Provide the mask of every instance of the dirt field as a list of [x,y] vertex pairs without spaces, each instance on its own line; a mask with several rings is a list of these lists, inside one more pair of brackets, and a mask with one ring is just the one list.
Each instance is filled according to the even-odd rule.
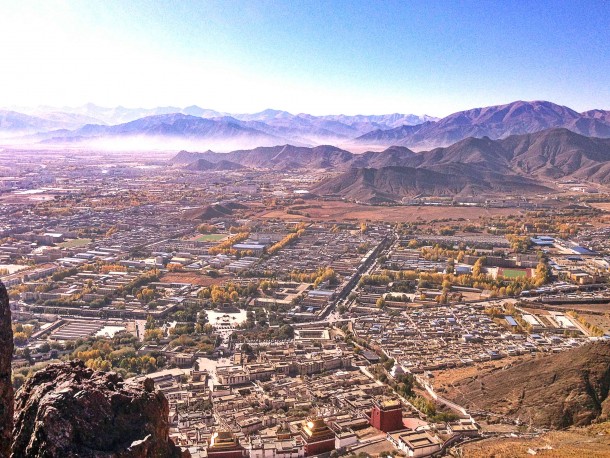
[[561,308],[561,309],[566,311],[571,310],[575,310],[579,312],[584,311],[595,312],[610,313],[610,303],[605,303],[607,304],[602,303],[598,304],[591,303],[589,304],[565,304],[553,305],[553,307]]
[[580,316],[584,319],[589,323],[602,329],[606,334],[610,333],[610,316],[607,314],[604,315],[588,314],[584,312],[578,312]]
[[338,220],[353,221],[368,221],[404,222],[427,221],[438,219],[451,219],[456,220],[462,218],[469,220],[477,220],[482,217],[513,215],[520,212],[520,209],[503,208],[458,207],[416,206],[398,206],[394,207],[376,206],[370,206],[346,202],[320,202],[321,208],[309,208],[302,212],[310,214],[309,218],[301,215],[287,214],[285,210],[278,210],[264,211],[256,215],[258,218],[267,219],[275,218],[292,221],[301,220],[334,221]]
[[219,285],[224,282],[224,278],[213,278],[203,275],[188,272],[184,273],[178,272],[174,272],[170,273],[167,273],[159,280],[163,282],[182,283],[191,283],[195,285],[204,286],[209,286],[215,284]]
[[495,370],[495,369],[504,367],[513,363],[534,357],[529,355],[523,355],[521,356],[510,357],[497,360],[484,362],[465,367],[433,372],[434,376],[433,385],[440,393],[444,392],[446,388],[452,385],[453,383],[463,379],[473,377],[477,375]]
[[607,212],[610,212],[610,202],[600,202],[596,203],[591,203],[590,205],[591,207],[600,209]]
[[610,456],[610,433],[608,423],[604,423],[586,428],[576,428],[572,430],[546,433],[539,437],[531,439],[512,438],[490,439],[470,444],[464,446],[462,456],[466,458],[478,458],[499,457],[506,458],[534,456],[553,458],[569,458],[576,457],[599,458]]

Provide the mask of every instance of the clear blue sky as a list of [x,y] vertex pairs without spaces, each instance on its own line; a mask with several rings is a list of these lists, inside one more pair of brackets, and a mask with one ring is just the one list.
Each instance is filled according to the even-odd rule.
[[251,112],[271,107],[295,112],[364,114],[402,112],[442,116],[463,109],[522,100],[548,100],[582,110],[594,108],[610,109],[610,3],[602,1],[370,1],[230,1],[22,1],[0,0],[0,61],[0,100],[2,105],[74,105],[92,102],[102,105],[146,106],[195,104],[222,111]]

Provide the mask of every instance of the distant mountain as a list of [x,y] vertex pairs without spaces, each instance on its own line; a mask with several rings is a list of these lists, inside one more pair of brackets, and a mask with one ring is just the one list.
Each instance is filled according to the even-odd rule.
[[[147,109],[141,108],[126,108],[121,106],[110,108],[98,106],[94,104],[88,104],[78,107],[53,107],[21,108],[14,110],[14,116],[19,114],[37,118],[18,122],[27,126],[20,130],[12,129],[9,134],[35,134],[23,140],[32,141],[52,139],[55,144],[63,139],[67,142],[76,142],[91,135],[95,128],[97,137],[107,135],[104,129],[90,127],[94,125],[123,126],[136,121],[160,116],[185,115],[233,124],[246,129],[253,129],[273,137],[283,138],[291,144],[312,146],[322,144],[335,144],[348,141],[376,129],[389,129],[405,124],[415,124],[436,118],[406,114],[372,115],[359,115],[353,116],[339,115],[317,116],[302,114],[295,115],[285,111],[269,109],[257,113],[247,114],[230,114],[207,109],[194,105],[183,108],[170,106]],[[86,126],[88,130],[54,135],[59,130],[77,130]],[[16,120],[4,124],[9,125],[17,124]],[[269,145],[269,142],[262,142],[259,146]],[[4,129],[0,125],[0,135]],[[252,147],[249,143],[243,147]]]
[[[169,163],[185,165],[194,164],[197,160],[202,160],[212,164],[216,164],[226,161],[246,167],[255,169],[278,170],[293,170],[297,169],[312,170],[347,170],[354,167],[381,167],[402,165],[407,161],[417,156],[417,154],[404,147],[392,147],[382,152],[368,152],[361,154],[354,154],[350,152],[333,146],[325,145],[314,147],[301,147],[290,145],[268,147],[260,147],[250,150],[239,150],[226,153],[218,153],[211,151],[200,153],[181,151],[171,159]],[[194,165],[191,169],[197,169]]]
[[[377,155],[385,159],[377,162],[376,169],[367,168],[373,163],[368,160],[352,163],[365,168],[351,170],[318,184],[312,191],[322,194],[337,194],[352,199],[364,201],[379,198],[395,200],[421,193],[433,195],[466,194],[475,194],[499,192],[546,192],[553,181],[569,179],[583,180],[610,185],[610,140],[583,136],[566,129],[561,128],[523,135],[516,135],[500,140],[492,140],[488,138],[468,138],[447,147],[420,153],[400,154],[398,162],[386,159],[397,146]],[[400,167],[387,167],[396,163],[400,162]]]
[[183,150],[170,159],[170,163],[177,164],[189,164],[201,159],[206,156],[214,156],[218,154],[210,150],[202,153],[190,152]]
[[601,121],[605,123],[610,123],[610,111],[595,109],[593,110],[587,111],[582,113],[581,115],[585,118],[592,119],[596,119]]
[[352,169],[336,177],[325,180],[314,187],[311,192],[323,195],[338,195],[353,200],[370,203],[399,201],[405,197],[413,197],[419,195],[439,196],[474,195],[497,193],[514,193],[517,189],[519,193],[545,193],[551,190],[547,187],[541,185],[532,179],[516,175],[509,175],[487,171],[479,171],[464,165],[454,164],[443,172],[422,168],[393,166],[376,169],[368,168],[360,168]]
[[403,166],[409,161],[417,157],[417,154],[405,147],[397,146],[392,146],[381,152],[367,152],[354,155],[348,165],[353,168],[360,168],[364,167],[377,168],[392,166]]
[[24,135],[31,134],[52,129],[72,129],[81,126],[87,122],[95,121],[94,119],[86,117],[57,112],[51,112],[45,113],[35,116],[8,110],[0,110],[0,135]]
[[523,135],[516,135],[500,140],[492,140],[488,138],[468,138],[445,148],[439,148],[419,154],[406,163],[412,166],[441,169],[449,164],[461,163],[480,170],[517,174],[536,177],[545,180],[554,180],[568,178],[604,183],[610,183],[610,140],[579,135],[567,129],[559,128]]
[[183,150],[171,159],[171,163],[191,163],[196,160],[203,159],[211,163],[218,163],[222,161],[229,161],[249,168],[274,170],[311,169],[320,169],[343,168],[348,167],[350,162],[356,155],[333,146],[303,147],[287,145],[268,147],[260,147],[250,150],[238,150],[227,153],[215,153],[210,151],[203,153],[189,153]]
[[602,137],[610,137],[610,116],[607,111],[595,110],[579,113],[567,107],[543,101],[526,102],[518,101],[510,104],[473,109],[452,114],[436,122],[429,122],[412,127],[402,126],[387,130],[379,129],[363,135],[356,139],[356,143],[368,145],[401,145],[417,149],[448,145],[469,137],[489,137],[493,139],[504,138],[511,135],[532,133],[551,128],[562,127],[583,135]]
[[[90,103],[79,107],[71,107],[51,108],[51,110],[60,112],[82,115],[99,120],[106,124],[113,125],[127,123],[145,117],[178,113],[183,114],[200,117],[212,117],[221,116],[222,114],[216,111],[201,108],[195,105],[183,108],[171,106],[150,108],[127,108],[122,106],[112,107],[103,107]],[[44,110],[44,106],[38,110]]]
[[[384,130],[406,126],[413,126],[430,122],[438,121],[440,118],[426,115],[421,116],[410,114],[403,114],[395,113],[386,115],[356,115],[352,116],[344,115],[329,115],[316,117],[319,119],[329,122],[334,122],[344,124],[357,130],[367,132],[378,129]],[[301,114],[302,117],[309,117],[310,115]]]
[[233,151],[229,153],[218,153],[211,151],[200,153],[181,151],[170,162],[177,164],[191,164],[200,158],[212,163],[226,160],[248,168],[277,170],[298,169],[338,171],[347,171],[352,168],[368,168],[403,167],[429,170],[444,174],[458,173],[467,175],[489,173],[527,177],[545,181],[564,179],[586,180],[604,184],[610,184],[610,139],[582,136],[562,127],[524,135],[514,135],[500,140],[470,137],[446,147],[436,148],[427,152],[415,153],[406,147],[393,146],[381,152],[368,152],[357,154],[332,146],[304,147],[285,145]]
[[555,179],[570,178],[606,184],[610,184],[610,139],[605,139],[583,136],[566,129],[553,129],[537,133],[519,136],[512,136],[500,141],[502,148],[512,154],[510,162],[516,172],[548,179]]
[[227,171],[244,169],[245,167],[237,163],[225,160],[222,160],[216,163],[213,163],[201,158],[199,158],[193,162],[188,164],[185,168],[189,170],[204,171]]
[[47,142],[58,143],[69,141],[86,142],[97,139],[136,137],[147,137],[155,139],[166,139],[195,140],[245,142],[249,144],[278,144],[285,140],[237,123],[222,119],[220,120],[208,119],[176,113],[164,115],[150,116],[126,123],[111,126],[97,125],[86,125],[74,131],[64,132],[50,132]]
[[[530,134],[553,128],[564,128],[582,135],[603,138],[610,138],[610,111],[592,110],[580,113],[567,107],[544,101],[525,102],[519,101],[508,104],[457,112],[442,119],[398,113],[382,115],[332,115],[316,116],[304,113],[294,114],[285,111],[269,109],[256,113],[229,114],[207,109],[194,105],[185,108],[169,106],[148,109],[119,107],[107,108],[91,104],[73,108],[40,107],[23,113],[18,110],[0,112],[0,135],[4,137],[20,137],[23,142],[79,143],[94,138],[101,140],[129,135],[172,139],[171,148],[182,149],[214,148],[223,151],[284,144],[302,146],[333,145],[358,151],[384,148],[390,146],[403,146],[411,149],[422,150],[451,145],[469,137],[476,138],[504,139],[512,135]],[[148,144],[141,144],[140,148],[147,149]]]

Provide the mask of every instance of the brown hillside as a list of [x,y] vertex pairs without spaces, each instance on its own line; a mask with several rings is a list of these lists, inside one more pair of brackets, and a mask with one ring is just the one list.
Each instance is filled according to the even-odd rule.
[[515,364],[507,368],[481,374],[455,383],[448,393],[448,397],[470,409],[487,411],[519,419],[524,422],[543,427],[558,428],[587,425],[594,421],[607,419],[610,413],[610,401],[608,397],[610,386],[610,343],[600,342],[560,353],[541,356],[534,359]]

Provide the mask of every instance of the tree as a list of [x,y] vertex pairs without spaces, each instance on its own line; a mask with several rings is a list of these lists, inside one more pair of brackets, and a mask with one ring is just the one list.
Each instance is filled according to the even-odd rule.
[[447,274],[454,274],[455,265],[455,261],[453,258],[449,258],[447,262],[447,265],[446,270]]
[[292,326],[288,325],[284,325],[279,328],[278,337],[281,339],[292,339],[294,336],[294,330]]
[[144,303],[148,303],[153,300],[155,295],[155,291],[153,288],[145,287],[140,292],[136,294],[136,298],[141,299]]
[[154,319],[152,315],[149,314],[147,317],[146,323],[145,325],[145,329],[148,330],[156,328],[156,324]]
[[383,296],[377,299],[376,304],[377,308],[381,308],[385,307],[386,303],[386,302]]
[[154,329],[150,329],[145,331],[144,341],[158,341],[163,338],[163,331],[160,329],[156,328]]
[[180,272],[184,270],[182,265],[178,263],[169,263],[167,266],[168,271],[171,272]]
[[536,286],[540,286],[544,284],[549,282],[550,278],[550,273],[547,265],[542,259],[538,264],[534,275],[534,279],[536,283]]
[[447,279],[445,279],[444,281],[443,279],[442,287],[443,291],[447,292],[448,291],[450,290],[452,286],[451,282]]
[[27,335],[23,332],[15,332],[13,335],[13,340],[15,345],[17,345],[21,346],[26,344],[28,339],[27,340]]
[[485,263],[486,258],[485,257],[482,257],[478,258],[474,265],[472,270],[472,274],[474,277],[478,277],[483,273],[482,269]]
[[201,233],[202,234],[209,234],[215,232],[215,227],[212,225],[206,223],[202,223],[204,224],[200,224],[197,228],[197,231]]

